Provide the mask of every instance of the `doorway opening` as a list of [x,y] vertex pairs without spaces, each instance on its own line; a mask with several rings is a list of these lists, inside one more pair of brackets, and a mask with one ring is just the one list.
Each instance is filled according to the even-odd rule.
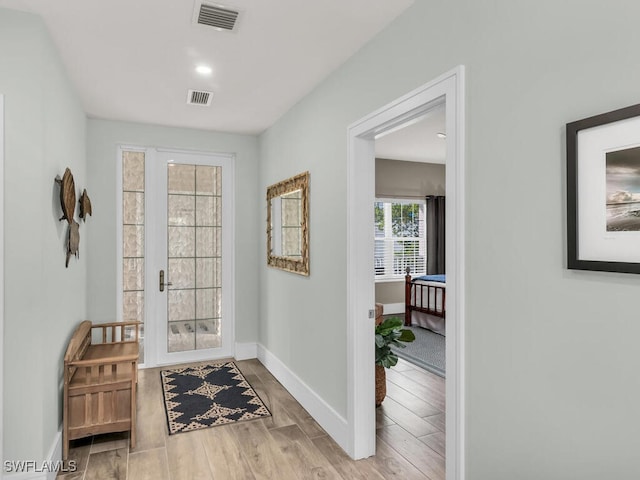
[[445,441],[446,312],[445,229],[446,129],[445,104],[432,109],[414,122],[375,139],[375,202],[374,211],[376,316],[382,308],[382,315],[375,323],[392,318],[414,334],[414,341],[402,344],[404,348],[392,347],[392,351],[398,358],[398,363],[385,371],[384,383],[386,391],[384,397],[376,390],[376,420],[377,441],[396,451],[427,476],[444,479],[446,458]]
[[348,134],[348,250],[347,281],[348,406],[347,418],[349,434],[348,453],[354,458],[364,458],[375,454],[376,446],[374,391],[374,361],[373,323],[375,297],[374,284],[374,239],[371,233],[371,216],[361,214],[370,210],[375,200],[375,138],[399,129],[422,117],[433,109],[444,105],[446,121],[446,178],[447,210],[446,215],[447,317],[446,356],[447,371],[446,386],[446,479],[464,479],[464,223],[464,67],[460,66],[453,70],[372,113],[349,127]]

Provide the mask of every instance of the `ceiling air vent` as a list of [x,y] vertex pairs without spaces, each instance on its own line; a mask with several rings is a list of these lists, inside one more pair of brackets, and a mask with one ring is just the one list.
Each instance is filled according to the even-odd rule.
[[194,90],[188,90],[187,99],[187,104],[191,105],[210,106],[212,101],[213,96],[213,92]]
[[220,30],[231,31],[234,29],[239,12],[222,6],[204,3],[196,4],[197,12],[197,23],[203,25],[213,27]]

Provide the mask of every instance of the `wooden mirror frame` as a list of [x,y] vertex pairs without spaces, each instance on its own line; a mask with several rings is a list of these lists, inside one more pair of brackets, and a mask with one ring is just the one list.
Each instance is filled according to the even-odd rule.
[[[307,276],[309,275],[309,172],[307,171],[270,186],[267,189],[267,265],[294,273]],[[301,248],[301,259],[296,259],[284,256],[274,255],[272,245],[272,199],[297,190],[301,190],[302,201]]]

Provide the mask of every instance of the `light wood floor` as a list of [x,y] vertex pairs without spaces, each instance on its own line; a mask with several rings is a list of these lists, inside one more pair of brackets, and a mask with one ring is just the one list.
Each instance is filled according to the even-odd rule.
[[108,434],[73,442],[69,459],[77,462],[78,472],[57,475],[59,479],[107,480],[111,479],[126,480],[275,479],[280,480],[321,479],[420,479],[445,480],[444,383],[443,379],[401,360],[396,367],[387,371],[387,397],[377,412],[377,451],[374,457],[357,461],[352,461],[298,403],[256,359],[235,362],[271,411],[273,417],[211,428],[169,436],[162,398],[159,368],[140,370],[138,398],[138,441],[135,449],[129,449],[128,434]]

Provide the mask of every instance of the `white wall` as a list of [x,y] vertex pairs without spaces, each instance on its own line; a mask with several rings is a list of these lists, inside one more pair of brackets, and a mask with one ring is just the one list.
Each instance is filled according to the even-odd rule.
[[445,195],[445,164],[427,163],[376,158],[375,165],[375,195],[380,196],[393,196],[398,197],[407,196],[407,198],[422,197],[429,195]]
[[261,342],[343,416],[346,412],[345,336],[346,330],[346,126],[370,112],[460,64],[466,65],[467,97],[467,274],[467,381],[466,385],[467,479],[640,479],[637,432],[640,421],[640,357],[637,301],[640,281],[637,275],[568,271],[565,267],[565,123],[639,102],[637,47],[640,43],[640,4],[623,0],[516,1],[416,0],[415,5],[287,113],[261,137],[260,187],[308,169],[311,176],[311,277],[303,278],[261,266]]
[[87,292],[90,299],[87,306],[89,318],[95,321],[113,321],[116,317],[116,172],[117,148],[119,144],[170,148],[235,154],[235,229],[236,296],[235,303],[236,329],[235,342],[256,342],[258,333],[258,277],[256,269],[258,262],[258,253],[256,241],[258,237],[260,212],[255,206],[263,204],[257,188],[258,162],[258,142],[255,136],[228,134],[201,130],[185,129],[92,119],[88,121],[88,175],[91,182],[91,197],[94,215],[91,219],[90,237],[92,245],[88,260],[89,270]]
[[92,228],[90,223],[80,226],[80,259],[71,258],[69,268],[65,268],[66,222],[58,222],[61,212],[58,187],[53,180],[70,166],[78,190],[87,184],[85,136],[86,118],[43,24],[39,18],[31,15],[0,9],[0,90],[5,96],[5,258],[4,279],[5,290],[4,372],[4,460],[44,460],[52,447],[61,422],[61,396],[63,354],[72,330],[86,315],[87,252],[90,248],[86,233]]

